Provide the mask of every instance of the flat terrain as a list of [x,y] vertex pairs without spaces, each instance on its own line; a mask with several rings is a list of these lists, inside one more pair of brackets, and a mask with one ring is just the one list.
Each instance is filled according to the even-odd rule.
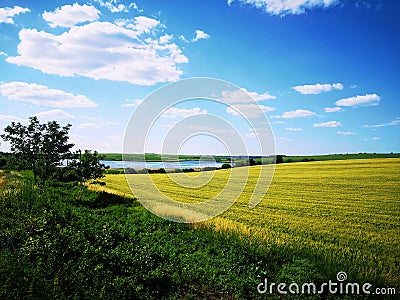
[[[333,279],[338,271],[346,271],[349,281],[356,282],[371,281],[382,285],[399,287],[400,277],[400,208],[399,204],[400,184],[400,158],[381,158],[380,159],[338,160],[284,164],[276,165],[274,178],[268,192],[258,206],[253,209],[248,209],[248,202],[261,168],[271,166],[258,166],[238,168],[244,170],[250,169],[250,175],[247,185],[236,203],[222,215],[203,224],[214,226],[216,230],[231,230],[243,233],[248,238],[261,241],[265,250],[279,246],[286,253],[306,258],[314,264],[322,274],[329,274]],[[183,188],[174,183],[164,174],[150,175],[156,186],[171,198],[185,202],[202,201],[216,194],[227,179],[231,171],[220,169],[205,187]],[[95,187],[118,194],[132,195],[124,175],[107,175],[104,180],[108,184],[103,187]],[[148,175],[134,174],[130,178],[140,186],[141,181],[145,182]],[[175,174],[175,176],[188,176],[185,174]]]

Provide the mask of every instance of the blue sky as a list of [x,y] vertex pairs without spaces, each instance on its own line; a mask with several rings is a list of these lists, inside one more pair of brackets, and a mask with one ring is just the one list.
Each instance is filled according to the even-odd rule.
[[[400,91],[400,20],[397,16],[400,6],[399,1],[369,0],[235,0],[173,1],[151,0],[142,1],[91,0],[87,1],[0,1],[0,128],[14,121],[26,122],[28,116],[37,115],[41,121],[58,120],[61,124],[72,123],[71,140],[80,148],[96,149],[102,152],[121,152],[126,126],[135,110],[146,96],[166,84],[193,77],[212,77],[230,82],[250,93],[270,122],[278,154],[310,154],[376,152],[400,152],[399,135],[400,118],[399,107]],[[234,125],[251,146],[253,133],[239,123],[241,116],[231,109],[198,99],[176,105],[158,122],[159,134],[147,148],[146,152],[158,152],[163,136],[180,120],[195,115],[214,114]],[[221,144],[204,136],[192,139],[181,151],[188,153],[225,153]],[[252,119],[254,106],[248,103],[231,104]],[[8,150],[8,144],[2,143],[0,150]],[[255,148],[248,153],[257,154]]]

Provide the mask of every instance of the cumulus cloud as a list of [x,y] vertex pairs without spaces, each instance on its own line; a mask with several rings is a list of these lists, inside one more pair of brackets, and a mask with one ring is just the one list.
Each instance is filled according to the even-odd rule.
[[25,120],[21,118],[15,116],[9,115],[0,114],[0,121],[5,121],[18,122],[22,122]]
[[173,37],[173,35],[169,35],[168,34],[161,36],[159,39],[159,43],[161,44],[165,44],[170,42]]
[[342,90],[343,88],[343,84],[339,83],[335,83],[333,84],[323,84],[305,85],[297,86],[293,87],[293,89],[302,94],[319,94],[324,92],[328,92],[334,90]]
[[346,98],[338,100],[335,104],[338,106],[348,106],[346,107],[353,106],[374,106],[379,104],[381,97],[376,94],[367,94],[365,95],[361,95],[363,96],[358,95],[354,97]]
[[248,132],[246,134],[247,137],[252,138],[260,138],[265,137],[271,135],[271,129],[266,127],[260,127],[258,128],[249,128]]
[[301,128],[296,128],[289,127],[285,128],[286,130],[291,131],[300,131],[303,129]]
[[75,116],[64,111],[59,109],[54,109],[56,110],[53,110],[41,112],[36,113],[36,116],[40,119],[51,120],[70,119],[75,118]]
[[127,102],[121,105],[123,107],[136,107],[140,105],[140,104],[144,101],[140,99],[130,100],[126,99],[125,102]]
[[339,107],[329,108],[331,107],[328,107],[324,108],[324,111],[328,113],[339,112],[343,111],[343,109]]
[[56,9],[54,12],[44,12],[42,15],[43,19],[49,22],[49,26],[54,28],[58,26],[63,27],[71,27],[77,24],[89,21],[94,21],[99,19],[100,11],[93,6],[85,5],[87,4],[81,5],[77,3],[72,4],[74,5],[65,5]]
[[82,123],[78,125],[77,128],[82,129],[99,129],[101,128],[98,124],[94,123]]
[[130,24],[130,29],[107,22],[94,22],[80,26],[76,26],[59,35],[33,29],[22,29],[19,34],[20,42],[17,56],[6,58],[7,62],[22,66],[27,66],[39,70],[44,73],[70,77],[77,76],[82,76],[94,79],[105,79],[115,81],[122,81],[142,85],[151,85],[161,82],[177,81],[182,73],[177,64],[187,63],[188,59],[176,44],[170,43],[160,45],[157,40],[143,39],[141,35],[157,25],[159,21],[145,17],[135,17],[135,24]]
[[29,12],[30,12],[30,9],[28,8],[24,8],[19,6],[15,6],[13,7],[4,7],[0,8],[0,23],[3,23],[14,24],[14,20],[13,17],[22,13]]
[[[290,14],[302,14],[311,9],[318,7],[327,8],[339,4],[340,0],[236,0],[242,3],[248,4],[265,11],[272,15],[277,15],[284,16]],[[234,1],[232,0],[228,0],[228,6]]]
[[396,119],[390,122],[386,123],[377,124],[371,125],[363,125],[363,127],[368,128],[376,128],[390,126],[395,126],[400,125],[400,118],[396,118]]
[[327,122],[320,123],[314,124],[313,123],[313,127],[338,127],[343,125],[340,122],[336,121],[329,121]]
[[192,109],[179,108],[173,107],[169,107],[162,115],[162,117],[171,118],[185,118],[190,116],[203,114],[207,114],[207,110],[202,110],[201,108],[197,107],[196,107]]
[[51,89],[46,86],[32,83],[20,82],[15,81],[15,82],[4,83],[0,85],[0,93],[10,100],[32,103],[39,106],[43,106],[61,108],[70,108],[74,107],[78,108],[91,107],[95,107],[98,105],[84,95],[77,95],[56,89]]
[[191,41],[195,42],[201,39],[209,39],[210,37],[210,35],[201,30],[196,30],[196,35],[194,39]]
[[277,98],[267,93],[260,94],[256,92],[250,92],[243,88],[238,90],[230,91],[222,91],[222,97],[219,99],[227,103],[251,103],[255,101],[259,101],[275,99]]
[[139,9],[136,3],[133,2],[131,3],[127,6],[124,4],[120,3],[120,1],[116,0],[95,0],[93,1],[97,3],[101,6],[104,7],[110,11],[110,12],[115,13],[125,12],[129,12],[130,8],[132,8],[140,12],[144,11],[140,9]]
[[278,116],[274,116],[271,118],[283,118],[287,119],[294,118],[300,118],[307,117],[316,116],[316,113],[312,112],[313,111],[299,109],[298,110],[285,112],[281,115],[283,116],[276,115]]
[[241,114],[249,118],[256,118],[261,116],[265,114],[265,112],[270,112],[275,110],[275,108],[269,106],[254,104],[235,104],[230,107],[227,107],[226,112],[229,114],[236,116],[241,116]]
[[337,134],[342,135],[353,135],[356,133],[354,132],[346,132],[338,131]]

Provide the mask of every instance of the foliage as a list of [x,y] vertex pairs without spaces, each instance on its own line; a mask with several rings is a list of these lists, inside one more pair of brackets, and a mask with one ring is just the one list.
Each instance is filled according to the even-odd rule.
[[83,183],[89,180],[95,180],[103,177],[106,166],[99,161],[105,158],[103,157],[105,156],[99,155],[97,151],[92,152],[89,150],[85,150],[83,154],[79,149],[78,155],[76,157],[77,159],[71,161],[65,169],[66,172],[72,172],[77,181]]
[[[62,127],[55,121],[41,124],[36,116],[29,118],[28,126],[13,122],[4,129],[5,133],[1,135],[3,140],[10,142],[12,155],[8,155],[7,160],[8,167],[19,171],[24,170],[32,170],[35,183],[39,177],[42,182],[52,179],[57,179],[65,182],[72,181],[86,182],[87,180],[102,178],[104,173],[105,165],[101,164],[100,160],[105,158],[96,151],[92,152],[86,149],[82,155],[81,150],[74,154],[71,150],[73,143],[68,143],[69,137],[70,124]],[[70,160],[69,166],[60,168],[63,160]],[[3,159],[0,162],[3,166]]]
[[40,124],[37,117],[29,117],[29,123],[26,127],[20,123],[13,122],[4,129],[5,133],[1,135],[2,139],[10,143],[13,154],[11,164],[19,170],[32,170],[35,178],[39,177],[43,180],[46,180],[53,176],[56,171],[56,167],[61,164],[59,162],[69,154],[73,144],[68,143],[68,134],[71,124],[61,127],[56,121],[52,121],[45,124]]
[[276,164],[283,163],[283,159],[282,155],[276,155],[276,159],[275,162]]

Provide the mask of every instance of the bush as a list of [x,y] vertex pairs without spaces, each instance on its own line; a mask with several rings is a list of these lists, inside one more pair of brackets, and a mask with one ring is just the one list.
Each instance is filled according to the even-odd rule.
[[227,163],[223,163],[225,164],[222,164],[221,169],[227,169],[232,168],[231,164]]

